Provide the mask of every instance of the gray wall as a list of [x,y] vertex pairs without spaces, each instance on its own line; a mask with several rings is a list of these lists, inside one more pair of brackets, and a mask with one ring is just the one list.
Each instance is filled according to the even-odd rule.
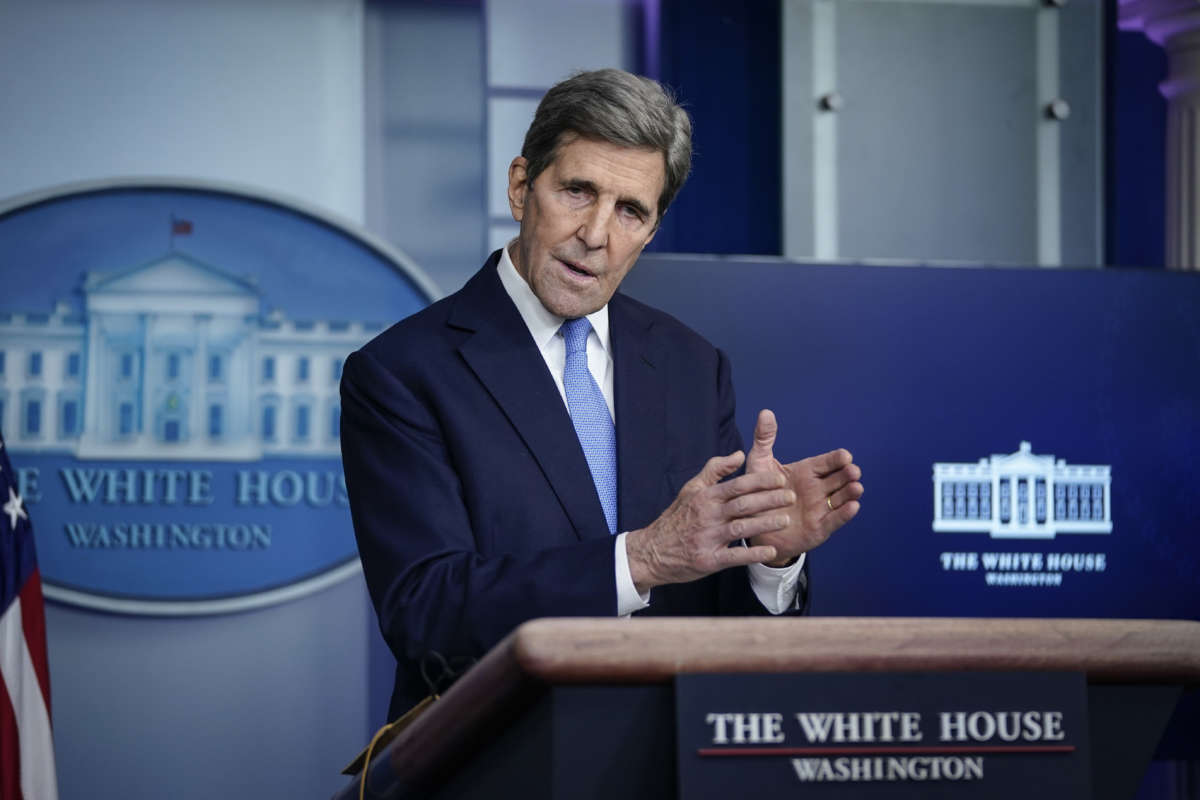
[[137,0],[0,0],[0,144],[0,198],[63,183],[120,176],[186,176],[231,181],[307,201],[360,224],[364,216],[363,170],[362,13],[360,0],[275,0],[194,2]]
[[[1102,263],[1102,6],[1094,2],[1067,3],[1062,8],[1032,0],[784,0],[784,254],[790,258],[943,260],[1059,266]],[[1065,101],[1070,113],[1063,119],[1050,119],[1045,108],[1055,100]],[[823,109],[818,101],[834,94],[841,104]]]
[[301,600],[243,614],[184,619],[113,616],[47,604],[47,625],[60,798],[269,798],[329,796],[345,782],[337,773],[367,741],[367,639],[377,635],[360,574],[352,578]]
[[365,52],[367,225],[390,241],[400,244],[447,291],[458,287],[476,270],[485,242],[484,158],[485,125],[484,102],[484,32],[480,11],[468,4],[372,3],[367,6]]

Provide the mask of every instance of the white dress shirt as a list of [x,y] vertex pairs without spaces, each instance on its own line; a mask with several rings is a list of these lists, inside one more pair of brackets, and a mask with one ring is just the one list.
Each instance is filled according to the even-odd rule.
[[[502,250],[499,266],[499,276],[505,290],[516,306],[543,358],[566,405],[566,399],[563,375],[565,364],[565,344],[559,330],[565,319],[546,309],[514,266],[509,253],[510,244]],[[797,599],[797,584],[805,559],[803,553],[797,562],[787,567],[774,568],[759,564],[749,565],[749,579],[755,595],[770,613],[778,614],[794,607]],[[614,387],[614,373],[607,305],[587,316],[592,328],[586,344],[588,367],[602,393],[615,424]],[[621,532],[615,543],[615,562],[618,616],[627,617],[634,611],[650,606],[650,593],[637,593],[630,571],[625,541],[628,532]]]

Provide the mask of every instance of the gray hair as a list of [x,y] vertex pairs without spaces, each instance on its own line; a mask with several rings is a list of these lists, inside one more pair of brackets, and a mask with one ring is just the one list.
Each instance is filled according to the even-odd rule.
[[670,92],[656,81],[616,69],[609,68],[578,73],[552,87],[543,97],[525,137],[521,153],[526,160],[527,181],[531,182],[554,161],[567,133],[624,146],[657,150],[664,156],[666,178],[658,203],[659,221],[689,175],[691,158],[691,120]]

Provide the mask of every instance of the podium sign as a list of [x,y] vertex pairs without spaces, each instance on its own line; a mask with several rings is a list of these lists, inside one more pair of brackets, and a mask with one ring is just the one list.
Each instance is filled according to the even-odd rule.
[[727,800],[752,788],[757,792],[789,797],[800,788],[806,797],[919,798],[959,797],[1082,800],[1091,797],[1086,681],[1081,673],[958,673],[887,673],[678,675],[676,681],[679,798],[683,800]]

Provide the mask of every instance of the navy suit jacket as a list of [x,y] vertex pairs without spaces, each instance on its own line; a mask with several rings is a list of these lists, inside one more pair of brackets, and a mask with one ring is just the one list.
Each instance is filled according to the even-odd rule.
[[[525,324],[499,281],[499,250],[461,290],[391,327],[347,359],[342,378],[342,450],[351,510],[365,575],[385,640],[398,659],[389,718],[394,718],[429,693],[419,665],[433,651],[448,659],[478,658],[524,620],[547,616],[613,616],[616,611],[614,545],[583,453],[561,396]],[[708,458],[742,448],[734,420],[734,398],[727,357],[675,319],[618,293],[609,303],[618,453],[618,530],[633,530],[652,523]],[[689,583],[655,588],[647,615],[765,614],[741,567]]]

